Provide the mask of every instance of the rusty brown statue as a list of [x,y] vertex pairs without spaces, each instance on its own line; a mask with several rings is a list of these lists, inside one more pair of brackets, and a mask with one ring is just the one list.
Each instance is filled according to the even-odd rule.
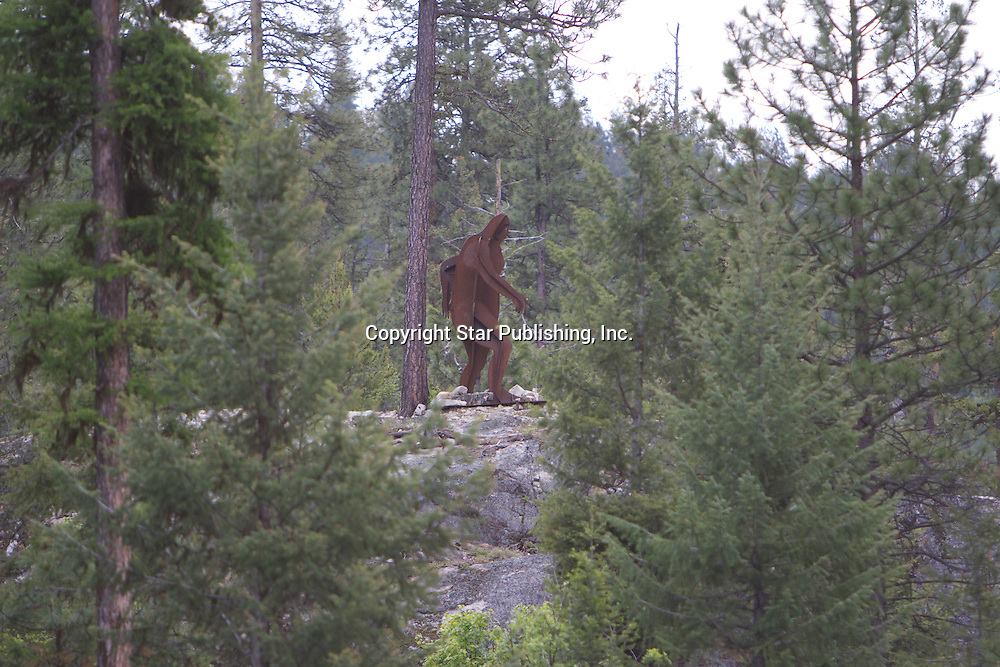
[[461,384],[473,391],[488,357],[492,353],[488,374],[488,388],[500,404],[515,403],[515,399],[501,384],[513,348],[509,338],[501,338],[498,329],[501,293],[510,298],[519,314],[525,310],[527,303],[525,297],[515,290],[503,277],[504,261],[501,244],[508,236],[510,224],[507,215],[499,214],[492,218],[483,231],[466,239],[459,254],[444,261],[439,268],[442,290],[442,309],[458,330],[490,332],[472,336],[473,340],[462,340],[469,360],[461,375]]

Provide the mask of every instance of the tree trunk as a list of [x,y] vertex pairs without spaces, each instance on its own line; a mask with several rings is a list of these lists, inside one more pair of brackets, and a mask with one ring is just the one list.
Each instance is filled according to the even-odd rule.
[[[432,158],[433,94],[435,63],[436,0],[419,0],[418,28],[414,92],[414,119],[410,193],[408,255],[404,320],[406,329],[424,328],[426,319],[426,284],[428,241],[431,213],[431,197],[435,174]],[[411,340],[406,346],[402,372],[400,414],[410,416],[418,404],[428,402],[426,346],[418,340]]]
[[680,117],[680,84],[679,61],[679,34],[680,26],[678,22],[673,36],[674,48],[674,72],[672,110],[672,123],[674,133],[679,135],[681,130]]
[[[639,235],[639,243],[637,261],[638,272],[635,293],[637,297],[637,325],[635,333],[636,367],[637,372],[634,383],[635,406],[630,408],[632,420],[631,441],[630,451],[631,457],[631,488],[637,492],[641,490],[638,484],[642,470],[643,442],[640,430],[643,424],[645,395],[644,384],[646,347],[645,346],[645,301],[647,294],[647,288],[645,284],[646,250],[643,236]],[[645,220],[644,190],[645,176],[645,163],[640,161],[637,176],[636,216],[638,220]],[[637,145],[641,145],[646,119],[644,114],[639,123]]]
[[754,641],[750,663],[750,667],[765,667],[766,663],[762,648],[759,642],[760,635],[762,631],[761,627],[764,621],[764,616],[768,602],[768,596],[764,588],[762,566],[756,546],[751,553],[750,564],[754,573],[751,585],[753,595],[751,611],[751,636]]
[[[534,212],[536,232],[539,237],[537,252],[537,266],[536,287],[537,307],[539,314],[544,315],[546,308],[546,278],[545,265],[546,261],[545,244],[545,239],[549,207],[542,201],[543,195],[545,200],[549,199],[549,189],[541,165],[541,160],[543,156],[551,166],[549,158],[550,142],[549,136],[546,135],[540,147],[541,155],[536,151],[534,170],[535,182],[535,190],[537,199]],[[544,82],[542,71],[539,66],[536,78],[536,91],[539,101],[543,100],[548,101],[547,78]],[[540,348],[545,344],[540,339],[537,344]],[[539,128],[544,132],[548,130]]]
[[[547,230],[548,209],[543,202],[537,201],[534,208],[535,226],[536,232],[539,237],[536,253],[537,266],[536,287],[537,308],[540,315],[544,315],[546,308],[546,275],[545,266],[546,262],[545,241]],[[544,192],[548,193],[548,189],[544,183],[542,171],[538,158],[536,156],[535,169],[536,192]],[[545,344],[540,339],[537,344],[539,348]],[[546,154],[548,146],[548,138],[545,142]]]
[[[125,587],[132,552],[122,537],[119,514],[129,497],[127,474],[120,467],[119,446],[128,426],[122,401],[129,375],[129,347],[119,324],[128,316],[128,277],[124,275],[96,279],[94,293],[94,316],[115,332],[110,341],[96,347],[96,407],[100,420],[94,431],[96,484],[98,494],[97,529],[98,551],[96,598],[98,631],[97,663],[99,667],[128,667],[131,655],[130,622],[131,595]],[[98,35],[91,54],[92,85],[96,112],[92,132],[92,164],[93,194],[100,211],[94,229],[95,259],[98,270],[116,263],[123,250],[118,222],[125,217],[124,179],[121,137],[111,123],[110,112],[116,101],[113,81],[120,67],[120,50],[117,42],[120,31],[119,6],[117,0],[91,0]]]
[[256,66],[261,66],[263,62],[263,39],[262,16],[262,4],[263,0],[250,0],[250,17],[251,39],[251,63]]
[[[847,128],[848,158],[850,169],[850,186],[857,198],[862,198],[864,190],[863,138],[861,114],[862,106],[859,64],[862,57],[862,49],[858,7],[853,0],[850,4],[850,20],[851,68],[849,81],[851,88],[851,110]],[[852,248],[852,260],[851,277],[854,284],[867,278],[867,242],[863,215],[854,212],[849,220]],[[868,360],[871,354],[869,335],[871,324],[869,310],[865,297],[860,295],[854,314],[854,361]],[[873,444],[875,434],[872,426],[873,416],[871,402],[866,400],[855,428],[860,434],[859,447],[863,449]]]
[[[536,204],[535,211],[537,233],[540,237],[536,253],[537,267],[536,287],[537,307],[539,313],[544,314],[546,310],[546,282],[547,278],[545,269],[546,265],[545,236],[547,232],[547,217],[543,204]],[[539,341],[537,346],[541,347],[544,345],[543,341]]]

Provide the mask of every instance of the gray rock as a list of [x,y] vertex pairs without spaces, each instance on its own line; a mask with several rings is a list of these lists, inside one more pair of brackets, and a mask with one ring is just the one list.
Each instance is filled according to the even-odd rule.
[[514,385],[509,391],[511,395],[520,400],[525,401],[540,401],[540,396],[537,389],[534,389],[530,391],[523,388],[519,385]]
[[433,401],[432,407],[440,409],[442,408],[455,407],[463,407],[467,404],[461,400],[450,398],[442,398],[438,397]]
[[447,565],[440,570],[439,603],[433,614],[438,619],[448,612],[464,610],[488,611],[496,623],[505,625],[511,620],[513,609],[519,605],[538,605],[550,598],[544,589],[545,578],[552,572],[552,560],[550,556],[539,554],[523,554],[470,565]]
[[11,556],[24,545],[27,534],[27,527],[24,521],[10,511],[10,506],[4,503],[3,495],[10,490],[6,484],[6,480],[3,473],[29,462],[32,457],[32,436],[8,436],[0,439],[0,553],[7,557]]
[[[460,486],[477,470],[488,469],[494,481],[487,494],[460,516],[452,516],[447,522],[462,538],[473,542],[458,547],[439,569],[438,605],[424,610],[410,625],[415,634],[433,635],[445,613],[462,610],[475,610],[489,612],[496,623],[507,625],[516,606],[542,604],[548,597],[543,584],[552,571],[552,557],[533,553],[536,539],[532,534],[539,512],[538,503],[556,485],[547,468],[536,418],[523,406],[496,406],[492,407],[471,407],[442,413],[451,431],[476,436],[475,444],[468,451],[469,456],[452,463],[448,472],[456,487]],[[438,448],[407,453],[400,458],[406,468],[429,468],[442,451]]]
[[[526,547],[536,541],[531,532],[539,515],[538,502],[554,487],[554,480],[545,465],[541,442],[534,434],[536,430],[535,421],[525,410],[514,407],[491,407],[470,409],[445,413],[450,427],[456,432],[477,433],[478,442],[469,459],[452,464],[449,475],[459,484],[474,472],[485,467],[491,468],[493,484],[488,494],[477,502],[470,515],[448,522],[455,527],[464,526],[462,537],[502,547]],[[440,451],[435,449],[407,454],[400,458],[403,466],[428,469]]]
[[490,450],[484,451],[484,457],[493,464],[494,489],[482,500],[478,508],[477,537],[489,543],[504,546],[522,545],[536,541],[531,534],[539,514],[538,503],[554,487],[554,480],[541,462],[541,447],[539,441],[533,439],[511,442],[501,441]]

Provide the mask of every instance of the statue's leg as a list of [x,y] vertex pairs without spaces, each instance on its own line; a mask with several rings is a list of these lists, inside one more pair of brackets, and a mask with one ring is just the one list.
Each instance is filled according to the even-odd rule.
[[460,380],[460,384],[472,391],[472,387],[479,375],[482,368],[476,369],[476,358],[478,347],[473,341],[463,341],[464,346],[466,351],[468,360],[461,374]]
[[474,360],[472,363],[472,370],[470,380],[470,384],[465,385],[469,390],[470,393],[474,391],[475,387],[478,383],[483,369],[486,365],[488,356],[490,352],[490,348],[478,344],[472,343],[474,350],[471,354],[474,354]]
[[493,332],[490,340],[480,342],[480,345],[487,346],[489,350],[493,352],[493,356],[490,362],[488,372],[488,387],[498,402],[508,404],[515,402],[514,397],[503,388],[503,378],[512,349],[512,344],[508,338],[501,339],[496,332],[498,321],[496,316],[477,305],[475,313],[477,324]]
[[499,349],[494,350],[494,355],[489,366],[488,377],[489,388],[500,403],[507,404],[515,403],[515,399],[508,391],[503,388],[503,380],[506,369],[512,350],[512,342],[507,338],[499,340]]

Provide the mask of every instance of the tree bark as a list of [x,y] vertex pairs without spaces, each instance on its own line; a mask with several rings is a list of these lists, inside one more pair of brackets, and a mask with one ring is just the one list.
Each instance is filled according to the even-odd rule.
[[[541,155],[536,152],[534,170],[536,194],[537,199],[534,212],[536,232],[539,237],[537,252],[537,265],[536,288],[537,306],[540,314],[544,314],[546,310],[546,277],[545,266],[546,262],[545,239],[549,207],[542,200],[544,192],[544,199],[548,200],[550,191],[547,183],[548,177],[543,175],[541,162],[543,156],[551,166],[550,155],[550,139],[546,134],[540,147]],[[536,92],[539,101],[544,100],[548,101],[548,80],[544,80],[540,66],[536,78]],[[539,348],[545,344],[540,339],[537,344]]]
[[764,621],[764,616],[768,602],[768,596],[764,588],[762,566],[757,548],[754,546],[749,563],[754,573],[751,585],[753,595],[751,613],[751,636],[754,641],[750,663],[750,667],[766,667],[766,661],[761,647],[758,642],[759,637],[762,631],[761,627]]
[[[545,236],[547,232],[547,215],[544,207],[540,202],[535,206],[536,230],[539,237],[538,246],[536,253],[537,272],[536,281],[536,294],[539,313],[545,313],[547,304],[546,303],[546,263]],[[544,347],[543,341],[538,341],[538,347]]]
[[[848,158],[850,169],[850,186],[859,200],[864,194],[863,136],[861,114],[862,99],[859,66],[862,55],[861,35],[859,25],[859,13],[856,2],[852,0],[850,4],[850,67],[851,107],[847,130]],[[867,242],[863,215],[854,212],[849,219],[852,249],[852,263],[851,276],[854,283],[867,279]],[[871,353],[869,335],[871,324],[866,298],[859,295],[854,315],[854,351],[855,361],[870,359]],[[855,428],[860,434],[859,447],[863,449],[871,445],[874,440],[872,405],[867,399]]]
[[[94,282],[94,316],[113,332],[108,342],[101,342],[96,348],[96,384],[95,401],[100,423],[94,429],[95,471],[98,496],[97,527],[98,553],[96,594],[98,637],[97,661],[98,667],[129,667],[132,649],[130,634],[131,593],[125,587],[132,551],[123,538],[119,514],[129,497],[127,473],[120,467],[119,448],[129,425],[122,400],[129,377],[129,347],[121,325],[128,315],[128,276],[105,274]],[[91,0],[97,34],[91,57],[91,73],[95,110],[92,135],[92,165],[93,195],[99,209],[94,231],[96,268],[106,270],[116,264],[123,250],[118,222],[125,217],[124,176],[121,138],[110,116],[117,98],[113,83],[120,66],[121,57],[118,42],[120,31],[118,0]]]
[[680,25],[677,23],[673,37],[674,47],[674,72],[672,110],[672,123],[674,133],[679,135],[681,130],[680,113],[680,92],[679,53],[679,35]]
[[[414,106],[413,149],[411,167],[408,254],[404,319],[406,329],[424,328],[426,320],[426,284],[428,241],[431,213],[431,197],[435,173],[432,159],[433,93],[436,55],[435,51],[436,27],[436,0],[419,0],[415,81],[413,94]],[[418,404],[428,402],[427,361],[425,345],[417,340],[408,342],[405,350],[401,382],[400,414],[410,416]]]
[[251,63],[256,66],[262,66],[263,60],[263,40],[262,17],[262,4],[263,0],[250,0],[251,53]]

